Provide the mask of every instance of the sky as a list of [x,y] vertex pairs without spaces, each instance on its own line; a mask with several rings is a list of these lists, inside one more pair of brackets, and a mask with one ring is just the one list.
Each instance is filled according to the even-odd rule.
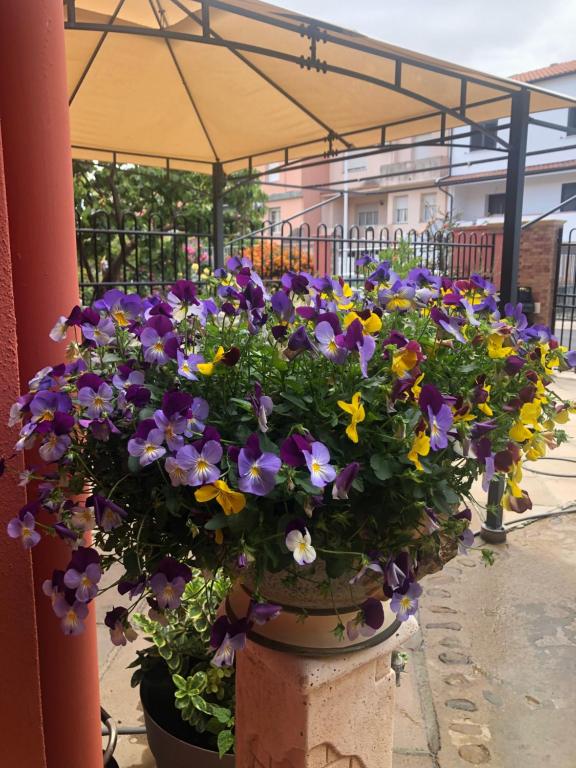
[[576,58],[576,0],[338,0],[270,0],[283,7],[343,26],[396,45],[490,73],[505,76]]

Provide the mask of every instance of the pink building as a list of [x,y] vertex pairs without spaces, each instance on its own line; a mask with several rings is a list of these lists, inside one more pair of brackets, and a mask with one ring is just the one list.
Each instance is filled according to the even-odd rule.
[[[338,225],[358,226],[361,234],[369,227],[421,231],[442,220],[449,211],[449,196],[436,182],[448,174],[449,150],[443,147],[415,145],[390,152],[364,157],[350,155],[340,160],[326,165],[291,171],[281,171],[270,165],[262,187],[268,196],[267,217],[272,223],[290,220],[294,227],[306,222],[313,229],[321,222],[332,228]],[[301,212],[322,202],[326,204],[307,213]],[[312,184],[322,189],[301,189]],[[418,137],[414,142],[422,141],[424,137]]]

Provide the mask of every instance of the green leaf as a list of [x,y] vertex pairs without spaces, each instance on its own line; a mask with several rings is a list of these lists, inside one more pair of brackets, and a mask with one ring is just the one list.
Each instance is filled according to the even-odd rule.
[[307,410],[307,406],[303,399],[289,392],[281,392],[280,394],[283,398],[302,410]]
[[370,460],[370,465],[376,476],[379,480],[384,481],[388,480],[395,475],[394,474],[397,468],[395,462],[392,461],[383,454],[374,454]]
[[128,468],[131,473],[136,474],[141,471],[141,466],[138,457],[134,456],[128,456]]
[[215,513],[212,518],[205,523],[204,528],[207,530],[217,530],[228,526],[228,518],[223,512]]
[[252,406],[250,402],[237,398],[231,397],[228,402],[234,403],[244,410],[248,412],[252,412]]
[[229,730],[222,730],[218,735],[217,740],[217,744],[220,758],[232,749],[234,745],[234,737],[233,733]]

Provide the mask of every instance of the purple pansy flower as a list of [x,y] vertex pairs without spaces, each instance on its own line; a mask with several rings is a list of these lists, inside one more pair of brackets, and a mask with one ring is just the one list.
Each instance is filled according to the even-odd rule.
[[112,643],[117,646],[124,646],[129,642],[136,640],[136,633],[131,626],[128,620],[128,612],[126,608],[118,607],[111,610],[105,614],[104,623],[110,630],[110,638]]
[[65,454],[71,444],[71,438],[67,435],[59,435],[55,432],[51,432],[47,437],[39,449],[39,453],[41,457],[45,462],[49,463],[57,461]]
[[190,462],[190,469],[187,484],[189,485],[196,486],[213,483],[220,477],[220,470],[217,465],[221,460],[223,451],[220,443],[214,440],[208,440],[203,446],[200,452],[192,445],[185,447],[178,452],[177,458],[180,462],[189,458]]
[[259,603],[252,600],[249,607],[248,618],[249,621],[259,625],[263,625],[277,617],[282,611],[282,606],[264,602]]
[[140,336],[140,340],[144,351],[144,358],[147,362],[160,365],[165,363],[170,359],[176,359],[177,355],[178,343],[177,337],[173,332],[173,325],[169,318],[163,315],[154,315],[148,321]]
[[61,619],[61,626],[64,633],[68,635],[78,635],[85,631],[85,627],[84,620],[87,618],[89,609],[87,604],[78,600],[70,599],[63,595],[58,595],[53,604],[53,610],[57,617]]
[[34,516],[30,511],[26,511],[18,516],[10,520],[7,526],[7,532],[10,537],[15,539],[20,538],[23,546],[28,549],[38,544],[41,538],[40,533],[35,528],[36,521]]
[[187,414],[187,428],[185,433],[187,437],[192,437],[205,431],[205,421],[208,417],[209,413],[209,406],[206,400],[200,397],[195,397],[192,402]]
[[204,358],[202,355],[196,354],[185,355],[180,349],[177,352],[178,374],[183,377],[189,380],[197,380],[198,378],[196,375],[198,364],[204,362]]
[[133,438],[128,441],[128,451],[131,456],[139,457],[139,462],[141,466],[146,466],[152,463],[161,457],[166,453],[166,449],[162,445],[164,438],[164,433],[161,429],[155,428],[150,430],[146,438]]
[[97,585],[101,579],[102,573],[99,554],[94,549],[86,547],[79,547],[73,554],[69,565],[64,575],[64,583],[67,588],[75,591],[75,599],[82,603],[87,603],[95,597],[98,591]]
[[110,317],[102,318],[94,325],[90,323],[84,323],[81,327],[84,338],[92,342],[98,347],[106,346],[112,343],[115,336],[116,330],[114,323]]
[[307,465],[304,455],[304,451],[307,451],[314,440],[310,436],[309,438],[298,434],[293,434],[282,442],[280,449],[280,456],[283,463],[293,467],[299,467]]
[[390,608],[396,615],[399,621],[404,622],[418,610],[418,598],[422,593],[422,588],[417,582],[413,582],[396,591],[395,591],[390,603]]
[[259,496],[265,496],[272,491],[275,485],[276,477],[281,467],[281,459],[273,453],[267,452],[261,452],[258,435],[254,434],[250,436],[238,456],[238,469],[239,477],[238,486],[241,491]]
[[348,493],[358,473],[360,466],[358,462],[352,462],[342,469],[336,478],[332,491],[333,498],[336,499],[344,500],[348,499]]
[[335,479],[336,475],[336,471],[330,463],[330,454],[328,449],[323,443],[316,441],[311,444],[304,454],[307,466],[310,472],[311,483],[316,487],[323,488]]
[[100,528],[106,532],[108,532],[120,526],[127,515],[126,511],[110,500],[98,494],[94,494],[91,499],[87,499],[86,506],[93,506],[95,519]]
[[422,388],[419,398],[419,405],[423,413],[427,416],[430,429],[430,448],[435,451],[446,448],[448,444],[448,431],[452,425],[453,421],[453,416],[452,412],[439,391],[434,385],[426,384]]
[[216,621],[213,626],[211,631],[210,644],[216,651],[211,663],[217,667],[232,667],[234,663],[235,653],[245,647],[246,639],[246,634],[250,627],[250,622],[244,619],[232,623],[226,616],[221,616]]
[[331,324],[327,321],[323,320],[316,325],[315,330],[315,335],[318,342],[321,353],[330,360],[336,364],[342,364],[345,360],[347,356],[347,349],[338,345],[336,339],[336,334]]
[[177,414],[169,418],[162,410],[157,410],[154,414],[154,420],[158,429],[164,433],[164,439],[169,449],[175,452],[184,445],[184,441],[183,434],[186,430],[187,426],[187,419]]
[[272,414],[273,407],[273,400],[268,396],[263,394],[263,390],[260,383],[256,382],[254,386],[254,394],[249,398],[257,418],[260,431],[264,433],[268,431],[267,417]]
[[149,585],[156,598],[158,605],[161,610],[178,608],[181,602],[181,597],[184,591],[186,583],[191,580],[191,571],[187,566],[178,562],[167,555],[162,561],[152,577],[150,578]]
[[84,387],[78,391],[78,401],[86,410],[86,414],[89,418],[94,419],[100,418],[104,415],[110,414],[113,410],[112,400],[113,398],[113,390],[107,383],[103,382],[96,391],[90,387]]

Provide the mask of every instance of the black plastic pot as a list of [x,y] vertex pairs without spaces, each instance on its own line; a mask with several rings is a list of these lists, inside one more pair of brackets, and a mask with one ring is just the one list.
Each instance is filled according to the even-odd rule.
[[220,759],[218,753],[209,747],[206,734],[200,734],[182,720],[180,714],[174,705],[174,686],[168,673],[162,667],[146,672],[140,686],[140,693],[144,714],[149,746],[158,768],[231,768],[235,766],[234,756],[229,754]]

